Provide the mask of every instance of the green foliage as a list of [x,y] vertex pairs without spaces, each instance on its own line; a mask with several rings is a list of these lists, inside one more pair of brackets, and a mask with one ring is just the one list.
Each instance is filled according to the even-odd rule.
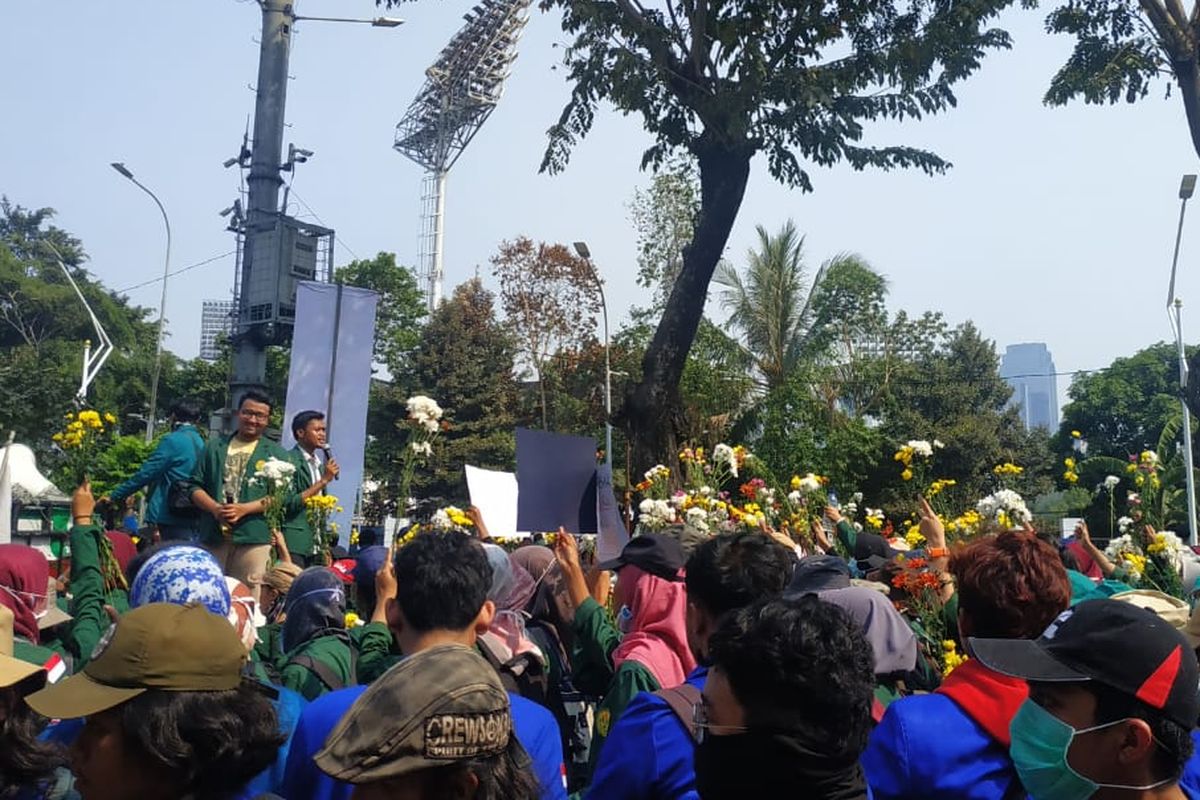
[[428,474],[417,476],[416,484],[421,495],[461,502],[467,497],[463,468],[465,464],[494,469],[512,469],[515,453],[513,410],[516,404],[517,389],[513,374],[516,348],[504,326],[495,318],[493,297],[476,278],[457,287],[452,296],[435,311],[423,331],[415,361],[414,384],[418,390],[436,400],[446,411],[450,428],[438,438]]
[[1090,453],[1122,457],[1156,447],[1166,422],[1180,410],[1177,355],[1175,345],[1160,343],[1128,357],[1116,359],[1108,368],[1092,373],[1078,376],[1072,383],[1068,393],[1070,400],[1064,409],[1062,425],[1054,443],[1064,456],[1071,450],[1070,431],[1080,431],[1088,443]]
[[[89,474],[94,495],[98,497],[108,494],[120,484],[134,475],[157,445],[158,439],[150,444],[146,444],[143,436],[120,436],[99,454]],[[67,475],[55,473],[56,484],[63,487],[71,486],[71,482]]]
[[629,205],[630,219],[637,233],[638,260],[638,284],[654,290],[655,306],[660,310],[683,265],[683,250],[691,241],[700,206],[700,187],[694,164],[677,156],[669,159],[655,175],[647,189],[636,189]]
[[803,253],[804,240],[790,219],[775,236],[758,226],[759,249],[748,252],[745,278],[727,263],[719,266],[714,282],[723,287],[722,304],[730,313],[730,326],[739,332],[767,391],[780,386],[804,360],[823,360],[837,342],[852,342],[865,323],[882,315],[886,281],[859,257],[843,255],[823,263],[808,282]]

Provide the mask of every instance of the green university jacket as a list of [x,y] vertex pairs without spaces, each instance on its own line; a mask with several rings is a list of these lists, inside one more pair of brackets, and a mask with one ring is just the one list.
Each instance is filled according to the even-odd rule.
[[[189,483],[190,490],[202,489],[219,504],[224,501],[223,485],[225,463],[230,437],[219,437],[208,442]],[[265,438],[260,438],[244,473],[236,502],[251,502],[262,499],[267,493],[265,486],[251,482],[257,463],[272,457],[292,463],[292,457],[276,443]],[[232,541],[239,545],[261,545],[271,543],[270,531],[265,517],[261,514],[252,514],[241,519],[232,529]],[[209,545],[221,543],[222,535],[216,518],[209,514],[202,513],[200,519],[200,534],[202,542]],[[289,508],[295,502],[294,493],[287,501]]]
[[309,524],[301,494],[313,486],[313,481],[304,454],[298,444],[288,451],[289,460],[297,467],[293,485],[294,499],[288,506],[289,515],[284,523],[283,531],[290,553],[310,557],[314,555],[314,534]]
[[652,673],[642,665],[634,661],[625,661],[614,671],[611,656],[621,640],[621,634],[611,622],[605,609],[591,597],[578,607],[572,624],[576,641],[575,650],[572,654],[573,679],[577,687],[586,694],[603,698],[595,710],[595,723],[588,769],[589,778],[597,763],[599,754],[607,735],[630,701],[640,692],[655,692],[662,688]]

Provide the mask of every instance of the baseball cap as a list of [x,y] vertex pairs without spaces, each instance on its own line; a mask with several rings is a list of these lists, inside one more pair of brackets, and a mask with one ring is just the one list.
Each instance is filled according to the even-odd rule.
[[354,582],[354,571],[357,563],[354,559],[346,558],[333,561],[330,566],[330,570],[345,584],[350,584]]
[[1200,671],[1195,654],[1180,631],[1152,611],[1130,603],[1106,599],[1084,601],[1060,615],[1037,640],[970,638],[971,653],[986,667],[1006,675],[1039,682],[1075,682],[1096,681],[1139,700],[1190,731],[1200,716]]
[[598,564],[597,569],[609,571],[617,570],[624,566],[635,566],[652,575],[671,581],[680,581],[679,573],[686,563],[682,547],[674,538],[660,534],[648,533],[636,536],[626,543],[620,554],[615,558]]
[[387,559],[389,548],[381,545],[373,545],[360,550],[356,558],[353,576],[356,583],[370,586],[374,585],[376,573],[382,568]]
[[184,606],[166,603],[152,603],[133,609],[120,617],[98,643],[83,671],[27,697],[26,702],[38,713],[49,718],[68,719],[91,715],[119,705],[151,689],[171,691],[218,691],[236,689],[242,680],[242,670],[247,654],[237,634],[227,620],[196,604]]
[[800,559],[796,566],[789,584],[784,592],[784,597],[789,598],[831,589],[845,588],[851,585],[849,564],[842,558],[830,555],[814,555]]
[[441,645],[407,657],[368,687],[325,741],[325,747],[313,758],[319,768],[333,778],[355,784],[372,783],[457,762],[499,754],[507,748],[512,732],[510,702],[495,670],[475,650],[459,645]]

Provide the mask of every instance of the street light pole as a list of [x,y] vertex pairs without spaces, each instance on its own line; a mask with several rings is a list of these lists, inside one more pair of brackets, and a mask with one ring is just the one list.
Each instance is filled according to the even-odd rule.
[[149,406],[145,434],[145,442],[149,444],[153,440],[157,406],[157,397],[161,368],[164,332],[165,306],[167,295],[167,287],[170,270],[171,230],[168,216],[163,205],[157,196],[148,188],[137,180],[129,169],[121,162],[115,162],[110,165],[119,173],[151,197],[157,206],[162,216],[166,230],[166,251],[158,315],[155,358],[153,363]]
[[612,423],[611,373],[609,327],[606,301],[603,286],[591,257],[590,250],[585,242],[574,242],[574,247],[577,253],[588,265],[599,292],[601,301],[604,331],[605,370],[605,408],[606,412],[605,449],[606,463],[610,476],[612,472]]
[[1194,461],[1190,411],[1186,401],[1186,391],[1188,376],[1188,368],[1183,337],[1181,313],[1183,304],[1181,299],[1175,296],[1177,266],[1187,202],[1193,195],[1197,179],[1197,175],[1183,175],[1179,192],[1181,203],[1167,302],[1167,312],[1176,336],[1182,413],[1182,426],[1188,517],[1188,545],[1195,545],[1197,541],[1197,509]]

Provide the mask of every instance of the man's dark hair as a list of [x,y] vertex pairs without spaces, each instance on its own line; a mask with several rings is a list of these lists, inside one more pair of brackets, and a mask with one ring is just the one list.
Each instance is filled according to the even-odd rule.
[[201,411],[198,403],[191,399],[182,399],[175,402],[171,407],[169,413],[174,419],[176,423],[195,423],[199,421],[201,417]]
[[796,562],[794,554],[760,533],[740,532],[721,535],[708,539],[695,548],[687,562],[685,582],[688,599],[710,614],[718,617],[730,611],[747,606],[756,601],[775,597],[781,594],[791,578]]
[[472,624],[486,600],[492,577],[492,570],[483,547],[477,541],[461,532],[419,534],[397,552],[395,567],[398,586],[397,601],[407,623],[420,632],[439,630],[462,631]]
[[786,730],[813,752],[833,757],[862,753],[872,726],[871,708],[875,682],[872,650],[859,628],[843,610],[818,599],[814,594],[794,599],[761,601],[729,614],[709,641],[709,653],[715,667],[726,677],[736,698],[744,706],[747,726]]
[[1092,681],[1076,684],[1096,697],[1095,724],[1099,725],[1134,718],[1147,722],[1157,744],[1155,748],[1154,775],[1156,780],[1178,780],[1193,753],[1193,743],[1190,732],[1175,722],[1164,717],[1160,712],[1134,697],[1101,683]]
[[275,709],[262,692],[247,682],[235,689],[226,691],[148,691],[123,704],[120,709],[122,730],[126,741],[155,770],[171,776],[181,794],[200,800],[226,800],[276,760],[279,747],[287,740],[280,729]]
[[293,437],[298,438],[306,429],[309,423],[315,420],[325,420],[325,414],[321,412],[313,410],[306,410],[300,412],[294,416],[291,424]]
[[250,401],[266,405],[273,411],[274,405],[270,398],[264,392],[252,389],[245,392],[240,398],[238,406],[238,410],[242,409],[246,401]]

